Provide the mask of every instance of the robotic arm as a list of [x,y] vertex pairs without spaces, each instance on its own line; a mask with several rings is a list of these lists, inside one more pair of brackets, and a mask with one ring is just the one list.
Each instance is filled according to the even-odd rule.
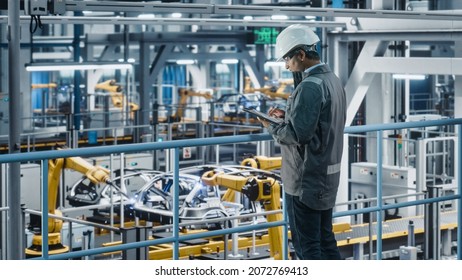
[[51,88],[57,88],[57,84],[55,83],[49,83],[47,84],[32,84],[31,87],[32,89],[36,89]]
[[[48,211],[50,214],[61,215],[60,211],[56,209],[59,188],[60,176],[63,169],[66,168],[74,170],[83,174],[96,184],[99,183],[105,183],[112,184],[109,175],[109,170],[99,166],[94,166],[83,159],[79,157],[71,157],[69,158],[61,158],[50,160],[48,164],[49,169],[48,178]],[[67,247],[61,245],[61,239],[60,234],[63,222],[59,219],[49,218],[48,223],[49,240],[50,254],[67,252],[68,251]],[[42,236],[38,233],[33,235],[33,245],[29,248],[26,249],[26,255],[33,256],[40,256],[41,254]],[[55,251],[51,248],[60,248]]]
[[[204,184],[211,186],[219,185],[228,189],[224,197],[229,197],[228,192],[237,191],[242,193],[248,197],[251,201],[262,201],[266,211],[277,210],[281,209],[280,198],[280,186],[278,182],[272,178],[260,177],[245,177],[220,173],[211,170],[203,174],[201,178]],[[270,242],[270,255],[276,259],[282,259],[282,231],[281,227],[273,227],[268,229],[268,231]],[[267,215],[267,221],[272,222],[282,220],[282,214],[280,213]]]
[[179,105],[177,111],[170,118],[171,121],[177,122],[181,120],[183,118],[184,114],[184,109],[187,103],[188,98],[192,96],[195,96],[202,97],[208,100],[213,98],[211,97],[213,97],[211,93],[209,92],[197,92],[193,90],[182,88],[181,87],[178,91],[179,97]]
[[[124,102],[126,102],[126,98],[123,94],[123,90],[121,86],[117,84],[115,80],[108,80],[101,83],[98,83],[95,87],[95,89],[102,90],[109,92],[113,105],[118,108],[123,108]],[[130,113],[139,109],[138,105],[132,102],[128,103],[130,110]]]
[[255,157],[250,157],[243,160],[241,163],[242,166],[251,166],[249,167],[265,170],[269,170],[280,169],[282,164],[282,157],[275,157],[257,156],[253,156]]
[[[69,158],[62,158],[54,159],[49,161],[49,172],[48,176],[49,188],[48,211],[52,214],[57,214],[56,205],[57,201],[59,184],[61,172],[64,168],[71,169],[83,174],[87,177],[94,183],[111,183],[109,177],[109,170],[99,166],[94,166],[83,159],[79,157],[73,157]],[[49,223],[49,233],[60,232],[62,225],[62,221],[50,218]]]
[[291,82],[284,81],[280,82],[279,87],[270,87],[256,88],[252,88],[250,84],[250,78],[246,76],[245,81],[245,85],[244,92],[246,93],[250,93],[259,92],[266,95],[267,96],[272,99],[279,98],[287,100],[290,95],[290,93],[285,92],[285,89],[287,85],[292,84]]

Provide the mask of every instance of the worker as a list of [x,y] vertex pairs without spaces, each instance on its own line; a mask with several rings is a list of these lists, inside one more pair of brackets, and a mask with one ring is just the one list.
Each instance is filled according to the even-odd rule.
[[343,134],[346,117],[346,101],[345,92],[340,80],[325,63],[321,62],[319,54],[316,50],[316,44],[320,41],[317,35],[307,26],[296,24],[288,27],[279,34],[276,41],[276,53],[279,60],[284,60],[286,68],[290,71],[302,73],[302,80],[297,85],[283,109],[275,108],[270,108],[268,114],[274,117],[284,118],[284,123],[272,123],[260,119],[263,125],[277,142],[281,144],[282,162],[281,174],[286,198],[284,207],[288,215],[293,245],[298,259],[341,259],[332,226],[332,216],[339,184],[341,160],[343,149]]

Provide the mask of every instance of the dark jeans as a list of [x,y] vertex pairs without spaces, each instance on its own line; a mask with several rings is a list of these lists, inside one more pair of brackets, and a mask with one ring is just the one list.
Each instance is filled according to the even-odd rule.
[[293,196],[286,193],[286,199],[284,207],[287,209],[292,240],[297,258],[301,260],[337,260],[341,259],[335,236],[332,230],[332,209],[324,210],[315,210],[308,207],[300,201],[298,196]]

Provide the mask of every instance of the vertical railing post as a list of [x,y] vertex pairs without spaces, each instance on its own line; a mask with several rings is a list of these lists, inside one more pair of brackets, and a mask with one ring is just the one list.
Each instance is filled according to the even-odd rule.
[[49,223],[48,218],[48,191],[49,193],[48,186],[48,161],[50,161],[46,159],[42,161],[42,203],[41,207],[42,213],[41,224],[42,246],[42,256],[44,259],[48,259],[48,223]]
[[[129,193],[126,188],[125,185],[124,176],[125,160],[124,162],[125,156],[124,158],[124,153],[120,153],[120,187],[122,191],[122,192]],[[125,209],[124,208],[124,203],[123,194],[121,193],[119,194],[120,200],[120,214],[119,212],[120,218],[120,226],[121,228],[125,227],[125,223],[124,218],[125,220],[124,213]]]
[[382,153],[383,145],[382,136],[382,131],[378,129],[377,134],[377,205],[379,209],[377,213],[377,227],[376,234],[377,260],[381,260],[382,258],[382,201]]
[[179,234],[179,155],[179,148],[175,148],[173,151],[174,166],[173,167],[173,194],[172,192],[173,200],[173,236],[175,239],[173,246],[173,259],[178,261],[179,257],[179,240],[178,242]]
[[[283,244],[282,248],[283,260],[288,260],[288,235],[288,218],[287,209],[284,207],[282,207],[283,214],[284,228],[283,226],[282,239]],[[282,194],[282,205],[287,205],[286,202],[286,198],[285,191],[283,191]]]
[[[458,156],[456,160],[457,160],[457,180],[458,190],[457,194],[459,195],[459,198],[462,194],[462,172],[461,168],[462,158],[462,140],[461,142],[462,134],[462,124],[458,124],[458,142],[457,140],[458,146]],[[460,198],[458,199],[457,208],[457,218],[458,225],[457,230],[457,259],[460,260],[462,259],[462,203],[462,199]]]
[[[440,202],[433,202],[431,203],[425,204],[424,233],[425,233],[424,237],[425,259],[428,260],[439,260],[441,257],[440,247],[441,241],[440,208]],[[442,190],[441,186],[430,185],[426,187],[426,198],[431,199],[440,197],[442,194]]]
[[[417,139],[416,144],[416,191],[417,193],[421,193],[425,190],[426,190],[426,160],[427,162],[426,149],[427,141],[424,139]],[[423,215],[423,208],[424,208],[421,204],[420,206],[416,206],[416,215]]]

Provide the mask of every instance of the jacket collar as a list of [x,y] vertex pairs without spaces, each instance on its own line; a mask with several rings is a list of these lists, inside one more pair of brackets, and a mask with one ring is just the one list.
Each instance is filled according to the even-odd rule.
[[323,63],[319,63],[321,64],[317,64],[309,68],[303,72],[303,76],[306,77],[315,74],[320,74],[324,73],[331,72],[330,68],[327,64]]

